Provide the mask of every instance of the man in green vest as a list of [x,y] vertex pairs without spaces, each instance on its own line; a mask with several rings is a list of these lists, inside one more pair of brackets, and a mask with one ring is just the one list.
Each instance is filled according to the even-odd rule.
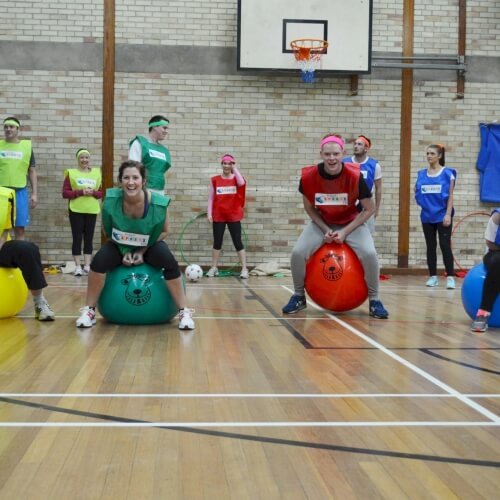
[[[16,194],[16,204],[17,210],[14,228],[15,239],[24,240],[25,227],[29,224],[29,208],[34,208],[37,203],[37,176],[35,166],[35,160],[32,148],[32,144],[30,140],[20,140],[19,135],[20,123],[18,119],[14,117],[8,117],[3,122],[4,133],[5,139],[0,139],[0,186],[15,190]],[[31,198],[28,194],[27,183],[28,178],[31,186]]]
[[148,121],[149,132],[148,137],[141,136],[137,136],[129,143],[129,159],[140,162],[145,166],[147,175],[146,181],[146,187],[161,194],[165,194],[165,174],[171,166],[171,156],[168,148],[159,143],[168,136],[169,120],[161,115],[155,115]]

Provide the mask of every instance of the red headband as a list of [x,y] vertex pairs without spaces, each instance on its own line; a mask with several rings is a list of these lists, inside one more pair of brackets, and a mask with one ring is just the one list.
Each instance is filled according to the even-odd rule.
[[360,136],[356,139],[362,141],[366,146],[368,148],[372,147],[371,146],[369,142],[365,137],[361,136]]

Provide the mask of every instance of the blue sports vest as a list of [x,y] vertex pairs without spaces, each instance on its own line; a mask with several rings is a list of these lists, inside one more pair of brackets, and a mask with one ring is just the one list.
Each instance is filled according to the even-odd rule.
[[355,161],[354,156],[350,157],[345,157],[343,160],[344,163],[348,162],[349,163],[353,163],[359,166],[361,173],[363,176],[370,191],[373,191],[375,179],[375,170],[378,163],[376,159],[369,157],[367,159],[364,163],[360,164]]
[[[442,222],[446,214],[447,204],[452,177],[456,178],[457,175],[455,169],[444,167],[440,174],[435,177],[428,176],[427,169],[423,169],[418,172],[415,188],[415,197],[417,204],[422,208],[420,218],[423,223],[438,223]],[[452,215],[455,213],[453,208]]]

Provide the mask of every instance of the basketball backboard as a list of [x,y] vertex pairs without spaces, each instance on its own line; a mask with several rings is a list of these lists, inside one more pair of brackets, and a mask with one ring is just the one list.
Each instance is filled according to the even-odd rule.
[[314,38],[328,41],[328,48],[321,61],[320,71],[340,73],[369,73],[371,69],[372,0],[238,0],[238,70],[296,70],[296,62],[289,43],[296,38]]

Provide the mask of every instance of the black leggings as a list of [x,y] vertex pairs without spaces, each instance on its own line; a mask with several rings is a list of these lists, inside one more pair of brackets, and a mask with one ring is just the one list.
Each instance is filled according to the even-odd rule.
[[480,308],[491,313],[496,299],[500,292],[500,251],[494,251],[490,250],[483,258],[484,265],[487,272],[483,287],[482,298]]
[[453,256],[451,248],[451,242],[452,224],[446,227],[441,223],[422,223],[422,226],[425,238],[427,250],[427,263],[430,277],[437,275],[436,234],[438,235],[440,248],[442,253],[445,269],[448,276],[454,276],[454,267]]
[[93,239],[97,216],[96,214],[90,214],[73,212],[69,209],[69,218],[72,234],[72,256],[80,256],[82,247],[82,237],[83,239],[84,245],[83,254],[91,255],[93,251]]
[[235,222],[213,222],[213,236],[214,240],[213,247],[214,250],[219,250],[222,248],[223,238],[225,230],[226,224],[228,228],[235,248],[237,252],[239,252],[244,249],[241,238],[241,221]]
[[22,240],[12,240],[4,243],[0,250],[0,267],[12,267],[20,269],[27,286],[29,290],[39,290],[46,287],[47,285],[43,272],[39,250],[37,246],[30,242]]
[[[177,261],[164,241],[160,241],[153,244],[144,254],[144,262],[154,267],[163,269],[163,275],[166,280],[178,279],[181,275]],[[111,271],[122,264],[122,260],[123,256],[120,252],[117,245],[111,241],[107,241],[95,255],[90,266],[91,270],[98,273],[107,273]]]

